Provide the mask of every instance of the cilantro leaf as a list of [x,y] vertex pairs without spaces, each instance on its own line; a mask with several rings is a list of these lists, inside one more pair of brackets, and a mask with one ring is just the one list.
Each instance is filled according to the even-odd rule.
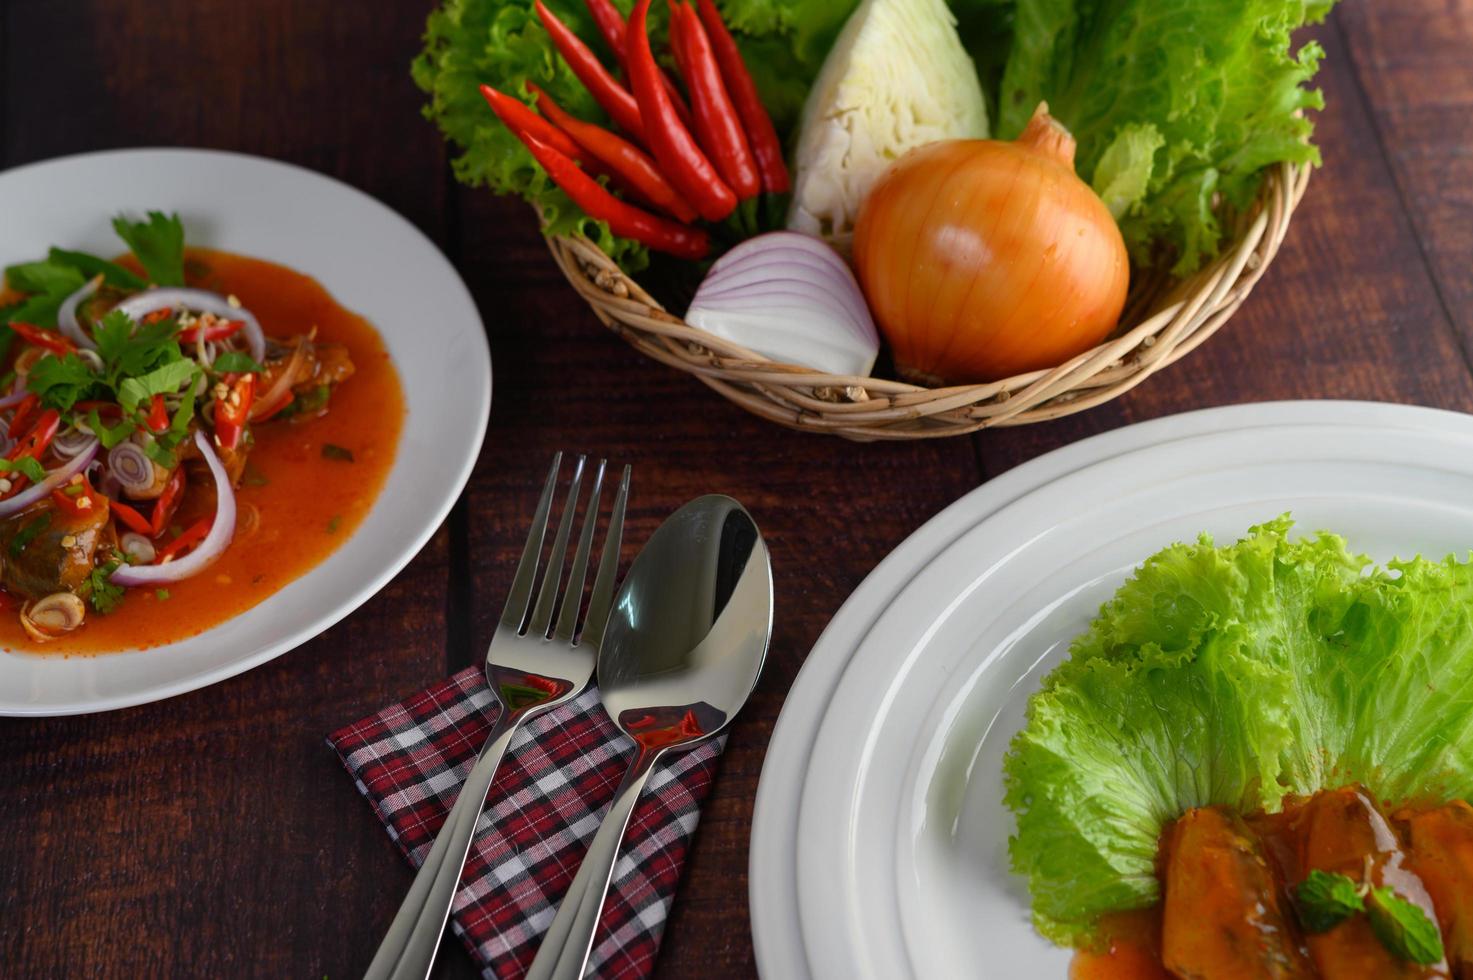
[[323,443],[321,450],[321,456],[325,459],[351,463],[355,461],[355,457],[351,450],[331,443]]
[[69,411],[77,401],[82,400],[100,381],[89,364],[74,353],[59,357],[54,354],[48,354],[40,358],[32,365],[27,378],[27,388],[38,396],[42,404],[62,412]]
[[1301,922],[1309,933],[1319,933],[1327,931],[1365,907],[1356,882],[1345,874],[1329,873],[1315,868],[1295,889],[1296,904]]
[[34,294],[58,294],[64,298],[83,286],[87,280],[82,273],[72,266],[46,260],[11,265],[5,269],[5,279],[10,288],[23,293]]
[[107,364],[115,363],[126,349],[130,341],[134,325],[132,320],[124,313],[117,310],[111,310],[92,326],[92,336],[99,355]]
[[110,614],[123,602],[126,589],[111,582],[110,576],[123,563],[115,558],[93,569],[87,579],[88,597],[94,609],[100,614]]
[[49,250],[48,257],[50,262],[69,266],[81,272],[84,277],[89,279],[99,274],[103,276],[106,284],[121,289],[131,291],[143,290],[147,285],[146,281],[129,270],[115,263],[87,253],[66,250],[54,247]]
[[99,440],[103,449],[110,450],[131,436],[138,426],[132,421],[126,419],[114,426],[109,426],[101,420],[98,412],[94,407],[88,415],[88,426]]
[[1401,957],[1423,965],[1438,963],[1444,958],[1444,951],[1438,927],[1419,906],[1398,895],[1388,887],[1377,887],[1370,890],[1368,913],[1372,930],[1388,950]]
[[147,441],[143,444],[144,451],[148,458],[161,467],[172,470],[177,464],[177,458],[173,452],[159,441],[155,439]]
[[126,413],[132,414],[146,400],[157,394],[174,394],[185,384],[193,381],[200,372],[199,364],[191,360],[182,358],[165,364],[142,376],[124,378],[117,387],[118,399]]
[[265,369],[247,354],[236,351],[228,351],[216,357],[212,369],[217,373],[260,373]]
[[177,321],[171,317],[160,320],[136,325],[127,342],[118,349],[116,358],[109,362],[111,375],[114,379],[143,375],[165,364],[181,360],[183,355],[175,337],[178,330]]
[[143,266],[151,281],[157,286],[184,286],[184,231],[182,223],[177,214],[167,215],[159,211],[149,211],[146,221],[131,221],[121,214],[113,220],[113,228],[124,241]]

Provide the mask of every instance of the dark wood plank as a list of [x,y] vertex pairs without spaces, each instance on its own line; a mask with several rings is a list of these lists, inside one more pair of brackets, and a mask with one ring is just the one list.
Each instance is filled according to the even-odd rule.
[[[1440,302],[1411,224],[1398,199],[1392,175],[1378,149],[1376,132],[1355,80],[1349,54],[1333,23],[1346,16],[1349,25],[1376,5],[1365,0],[1347,0],[1332,14],[1331,23],[1304,34],[1322,42],[1327,54],[1317,82],[1325,93],[1326,109],[1316,116],[1316,135],[1325,163],[1314,175],[1279,256],[1239,312],[1202,347],[1121,398],[1093,411],[1050,423],[981,433],[977,439],[988,475],[994,475],[1043,452],[1117,426],[1182,411],[1241,402],[1296,398],[1326,398],[1401,401],[1467,411],[1473,410],[1473,383],[1452,325]],[[1466,251],[1448,247],[1445,262],[1464,262],[1466,284]],[[1396,6],[1398,12],[1414,6],[1430,14],[1440,6],[1430,2]]]
[[1466,352],[1473,343],[1473,222],[1473,77],[1468,58],[1473,49],[1473,9],[1466,3],[1425,3],[1390,6],[1361,1],[1347,5],[1336,21],[1369,107],[1381,154],[1390,167],[1401,203],[1409,211],[1414,229],[1428,261],[1444,312],[1456,325]]
[[[402,861],[323,742],[325,734],[445,674],[450,535],[445,529],[388,588],[341,625],[269,665],[205,690],[157,704],[100,716],[0,723],[3,740],[0,859],[0,974],[7,976],[340,976],[394,912],[383,888],[401,872]],[[443,239],[444,151],[419,114],[420,98],[407,76],[428,4],[342,5],[214,0],[31,2],[5,5],[0,44],[0,166],[73,152],[125,145],[196,145],[264,154],[327,172],[385,200],[437,239]]]

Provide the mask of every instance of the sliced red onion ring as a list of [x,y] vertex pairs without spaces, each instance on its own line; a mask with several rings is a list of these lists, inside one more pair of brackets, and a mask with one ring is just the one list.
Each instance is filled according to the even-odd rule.
[[107,464],[109,471],[117,481],[123,492],[137,495],[153,487],[155,478],[154,463],[149,459],[144,449],[137,443],[129,439],[115,445],[108,453]]
[[88,335],[84,332],[76,315],[80,304],[96,293],[104,281],[104,277],[99,274],[66,298],[58,309],[57,318],[60,332],[82,348],[88,350],[95,350],[96,345]]
[[140,293],[118,304],[116,308],[136,321],[151,313],[168,308],[180,308],[194,311],[211,313],[228,320],[241,320],[244,324],[243,333],[253,359],[263,363],[265,359],[265,338],[259,323],[249,310],[231,305],[225,297],[209,291],[185,288],[159,288]]
[[181,581],[198,573],[215,561],[228,547],[234,535],[236,519],[236,502],[229,478],[203,430],[196,430],[195,441],[211,472],[217,491],[217,509],[209,532],[196,548],[184,557],[158,565],[135,566],[121,565],[110,577],[111,582],[126,587],[163,584]]
[[52,451],[62,458],[73,458],[86,450],[93,439],[93,434],[79,427],[69,427],[55,436],[51,444]]
[[7,409],[16,405],[26,398],[29,393],[22,379],[18,377],[11,392],[0,399],[0,410]]
[[62,466],[50,472],[44,480],[7,499],[0,501],[0,519],[22,511],[33,504],[43,499],[55,489],[70,480],[72,476],[84,471],[96,455],[99,443],[94,439],[86,449]]

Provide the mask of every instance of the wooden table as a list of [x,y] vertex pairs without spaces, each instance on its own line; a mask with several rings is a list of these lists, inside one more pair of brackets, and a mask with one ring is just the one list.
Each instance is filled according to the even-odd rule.
[[[682,500],[709,490],[735,494],[756,514],[772,544],[779,603],[772,656],[755,698],[736,726],[667,930],[660,976],[740,977],[755,973],[747,910],[747,844],[754,796],[769,734],[808,649],[851,590],[904,537],[967,490],[1037,454],[1122,424],[1204,406],[1290,397],[1395,400],[1473,412],[1473,4],[1466,0],[1345,1],[1315,36],[1326,49],[1317,137],[1325,158],[1274,267],[1233,321],[1198,352],[1118,401],[1065,421],[930,443],[862,445],[784,430],[746,415],[689,378],[645,360],[600,326],[554,268],[525,206],[457,186],[405,68],[418,48],[427,2],[329,3],[318,0],[10,0],[0,4],[0,168],[91,149],[137,145],[190,145],[240,150],[295,162],[353,183],[405,214],[445,249],[476,293],[491,336],[496,382],[489,435],[470,486],[431,543],[378,597],[315,641],[239,678],[161,703],[102,715],[0,724],[0,976],[350,977],[361,973],[411,876],[322,739],[325,733],[477,660],[484,652],[549,452],[558,447],[606,454],[636,467],[628,553]],[[442,958],[440,975],[472,977],[471,960],[457,947]]]

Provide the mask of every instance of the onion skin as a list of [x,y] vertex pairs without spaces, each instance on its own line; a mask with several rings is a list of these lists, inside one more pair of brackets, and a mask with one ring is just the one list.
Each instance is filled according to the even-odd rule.
[[1128,258],[1121,234],[1103,202],[1073,171],[1073,138],[1048,116],[1043,104],[1018,141],[950,140],[919,147],[900,158],[877,183],[860,210],[854,241],[854,262],[861,285],[903,377],[928,385],[984,382],[1056,366],[1102,342],[1115,328],[1125,301],[1129,278]]

